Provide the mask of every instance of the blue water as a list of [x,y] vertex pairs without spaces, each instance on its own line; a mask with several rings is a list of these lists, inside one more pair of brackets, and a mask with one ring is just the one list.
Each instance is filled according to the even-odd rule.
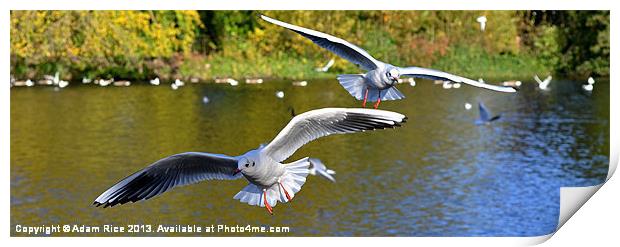
[[[241,85],[237,87],[213,84],[190,84],[175,91],[164,85],[157,87],[138,83],[126,88],[73,85],[57,91],[50,87],[11,88],[11,234],[18,237],[14,225],[84,224],[89,225],[114,224],[202,224],[290,226],[291,233],[266,236],[536,236],[553,232],[557,225],[559,210],[559,188],[563,186],[587,186],[602,183],[607,175],[609,154],[609,81],[598,80],[592,93],[582,91],[579,81],[553,81],[549,91],[538,90],[533,82],[526,82],[517,94],[496,93],[466,86],[447,90],[428,81],[418,81],[416,88],[405,84],[397,86],[407,96],[404,100],[382,103],[382,109],[400,112],[408,116],[408,122],[398,129],[327,137],[303,146],[289,161],[307,156],[319,158],[331,169],[336,170],[336,184],[319,177],[309,177],[302,190],[291,203],[278,204],[272,217],[263,209],[242,204],[231,198],[248,182],[244,181],[210,181],[175,189],[151,200],[104,209],[91,206],[93,200],[115,182],[165,156],[186,151],[200,151],[238,155],[272,139],[290,119],[290,106],[298,113],[322,107],[359,107],[362,103],[355,100],[334,80],[310,81],[308,87],[294,87],[287,81],[268,81],[261,85]],[[502,114],[500,119],[488,125],[475,125],[478,101],[482,101],[494,114]],[[140,236],[189,236],[184,234],[141,233]],[[132,236],[136,234],[100,234],[86,236]],[[285,96],[282,100],[274,97],[277,90],[284,90]],[[254,234],[213,234],[227,236],[249,236]],[[470,111],[464,109],[465,101],[474,105]],[[55,236],[85,236],[77,234],[60,234]],[[203,103],[203,96],[209,97],[209,103]]]

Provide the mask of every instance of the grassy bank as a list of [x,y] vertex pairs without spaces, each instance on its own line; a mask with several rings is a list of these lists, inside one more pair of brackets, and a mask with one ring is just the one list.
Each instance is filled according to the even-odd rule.
[[[197,56],[185,61],[181,67],[179,75],[183,78],[197,78],[208,81],[216,77],[231,77],[237,79],[258,77],[260,78],[307,79],[317,79],[334,78],[339,74],[346,74],[363,73],[364,71],[346,60],[338,58],[332,68],[326,73],[314,71],[316,67],[324,66],[328,59],[322,60],[313,60],[288,56],[280,57],[261,57],[251,61],[247,59],[235,57],[213,56],[209,57],[203,56]],[[429,67],[475,79],[480,78],[529,78],[535,74],[544,75],[552,73],[553,69],[542,60],[530,54],[489,54],[482,51],[462,48],[450,52],[445,56],[440,58]],[[394,64],[400,66],[421,66],[418,64]],[[389,58],[378,58],[389,62]]]

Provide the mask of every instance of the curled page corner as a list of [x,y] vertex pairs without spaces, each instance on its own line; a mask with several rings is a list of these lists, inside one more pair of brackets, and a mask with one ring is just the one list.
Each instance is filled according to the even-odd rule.
[[[554,232],[544,235],[524,238],[524,241],[518,241],[519,244],[528,245],[535,245],[540,244],[548,240],[584,205],[614,174],[618,164],[618,153],[614,152],[610,155],[610,161],[608,170],[608,174],[604,183],[596,185],[584,187],[560,187],[560,211],[558,220],[558,224]],[[612,142],[612,146],[611,150],[615,150]]]
[[[560,187],[560,210],[557,228],[554,233],[558,231],[592,196],[611,178],[617,167],[618,163],[618,153],[611,153],[607,177],[604,183],[596,185],[584,187]],[[546,235],[549,239],[553,234]],[[613,148],[610,150],[614,150]]]
[[582,187],[560,187],[560,212],[558,221],[558,225],[556,231],[560,229],[577,210],[583,206],[590,197],[604,185],[604,183],[600,183],[602,184],[592,186]]

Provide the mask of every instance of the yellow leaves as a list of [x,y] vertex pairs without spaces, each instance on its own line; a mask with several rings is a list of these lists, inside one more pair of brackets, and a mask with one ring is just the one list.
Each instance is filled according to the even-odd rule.
[[54,61],[70,66],[82,67],[86,66],[103,67],[111,65],[106,63],[124,63],[159,57],[167,58],[178,52],[190,51],[194,40],[197,27],[202,25],[197,11],[11,11],[11,55],[28,61],[34,64],[44,63]]

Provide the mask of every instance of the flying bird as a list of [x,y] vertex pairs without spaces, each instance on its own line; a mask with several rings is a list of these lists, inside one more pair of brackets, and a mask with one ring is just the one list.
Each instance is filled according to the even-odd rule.
[[485,16],[479,16],[476,20],[480,25],[480,29],[481,31],[485,31],[485,30],[487,19]]
[[327,72],[329,69],[330,68],[334,65],[335,61],[335,59],[331,58],[328,62],[324,67],[321,67],[314,69],[318,72]]
[[367,102],[375,102],[374,107],[376,110],[382,100],[397,100],[405,97],[401,92],[394,87],[401,75],[436,80],[450,81],[459,83],[465,83],[474,86],[502,92],[516,92],[515,88],[498,86],[481,83],[459,76],[436,70],[417,67],[399,67],[377,60],[364,50],[342,39],[320,32],[290,24],[261,15],[262,19],[273,24],[278,25],[293,31],[309,39],[316,44],[349,61],[360,66],[363,70],[369,71],[365,74],[349,74],[339,75],[337,78],[341,85],[354,97],[358,100],[364,100],[362,105],[364,108]]
[[328,169],[319,159],[315,158],[309,158],[310,166],[309,170],[309,174],[314,175],[319,175],[333,182],[336,182],[333,176],[331,176],[335,174],[335,171]]
[[548,90],[548,87],[552,79],[553,78],[549,75],[543,82],[536,74],[534,77],[534,78],[539,85],[539,89],[544,90]]
[[490,123],[499,119],[500,117],[500,115],[495,115],[497,116],[490,117],[491,115],[488,110],[482,102],[480,102],[478,103],[479,109],[479,119],[476,120],[476,125],[486,124],[490,124]]
[[406,121],[406,117],[401,114],[384,110],[339,108],[324,108],[303,113],[294,117],[269,144],[261,146],[244,154],[233,157],[227,155],[198,152],[189,152],[177,154],[164,158],[137,172],[123,179],[104,192],[94,201],[94,205],[106,207],[148,199],[165,192],[175,187],[212,179],[231,180],[243,177],[250,183],[233,197],[246,204],[264,207],[271,214],[278,201],[284,203],[289,202],[301,190],[312,165],[316,168],[318,164],[307,157],[290,163],[282,163],[305,144],[322,137],[334,134],[342,134],[360,132],[371,130],[397,127]]

